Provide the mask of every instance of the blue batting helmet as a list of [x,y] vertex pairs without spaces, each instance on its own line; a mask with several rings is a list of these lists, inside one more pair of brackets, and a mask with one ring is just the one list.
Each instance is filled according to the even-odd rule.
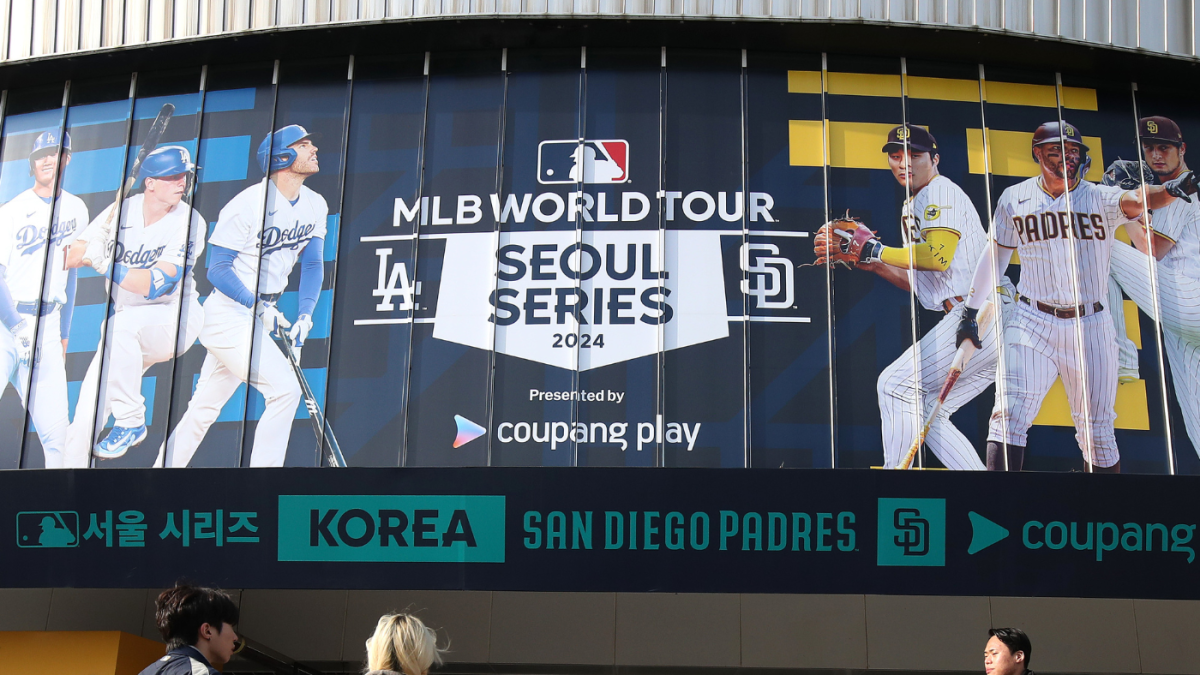
[[260,168],[266,174],[287,168],[296,160],[298,154],[290,146],[313,136],[300,125],[288,125],[267,136],[260,145],[257,152],[257,157]]
[[168,145],[156,149],[145,157],[139,169],[138,179],[164,177],[194,172],[196,168],[195,164],[191,161],[190,152],[184,147],[176,145]]
[[[60,146],[59,131],[44,131],[35,138],[32,149],[29,155],[30,171],[31,176],[34,169],[33,165],[36,160],[50,154],[58,154]],[[71,141],[69,133],[62,132],[61,150],[65,154],[69,154],[71,150]]]

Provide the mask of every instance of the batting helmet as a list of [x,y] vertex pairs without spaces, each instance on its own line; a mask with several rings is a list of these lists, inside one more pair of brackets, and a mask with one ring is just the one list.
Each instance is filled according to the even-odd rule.
[[[60,144],[59,131],[43,131],[35,138],[32,149],[29,155],[30,169],[31,175],[33,171],[33,163],[42,157],[59,152]],[[61,151],[65,153],[71,153],[71,139],[69,133],[62,131]]]
[[1084,153],[1089,152],[1089,148],[1083,143],[1082,133],[1073,125],[1065,121],[1061,123],[1056,121],[1043,123],[1034,133],[1032,147],[1054,143],[1064,143],[1069,142],[1079,145]]
[[196,168],[195,164],[191,161],[190,152],[184,147],[176,145],[169,145],[158,148],[146,156],[139,169],[138,179],[171,176],[187,173],[193,173]]
[[287,168],[296,160],[297,152],[289,147],[314,135],[299,125],[288,125],[267,136],[260,145],[257,152],[257,157],[260,168],[266,174]]

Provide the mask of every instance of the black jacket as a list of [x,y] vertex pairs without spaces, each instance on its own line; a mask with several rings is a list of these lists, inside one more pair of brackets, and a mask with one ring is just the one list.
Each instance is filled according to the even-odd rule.
[[198,650],[190,646],[187,646],[171,650],[167,655],[153,663],[143,670],[139,675],[221,675],[205,658]]

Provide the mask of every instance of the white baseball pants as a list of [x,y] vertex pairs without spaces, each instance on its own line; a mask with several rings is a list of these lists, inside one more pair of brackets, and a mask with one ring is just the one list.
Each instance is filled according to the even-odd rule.
[[199,338],[207,353],[189,406],[168,440],[166,452],[166,467],[186,467],[211,425],[215,422],[222,408],[241,383],[245,382],[256,388],[265,398],[265,409],[258,423],[250,461],[252,467],[283,466],[293,421],[301,398],[301,389],[291,365],[251,310],[214,291],[204,305],[205,321]]
[[1147,315],[1160,318],[1165,346],[1171,369],[1178,403],[1183,413],[1188,434],[1198,453],[1200,453],[1200,281],[1181,274],[1165,272],[1159,265],[1158,284],[1158,306],[1162,311],[1156,311],[1149,273],[1149,257],[1128,245],[1115,244],[1112,255],[1112,273],[1124,291]]
[[[1119,459],[1114,430],[1116,393],[1118,384],[1117,364],[1118,350],[1112,317],[1106,312],[1091,314],[1081,319],[1060,319],[1021,302],[1016,302],[1005,331],[1004,351],[1004,396],[997,398],[990,425],[988,440],[1026,447],[1028,431],[1056,377],[1061,377],[1068,397],[1076,430],[1076,439],[1085,459],[1099,467],[1112,467]],[[1077,341],[1076,322],[1081,322],[1083,345]]]
[[[56,310],[39,319],[36,348],[34,352],[35,364],[32,374],[32,394],[28,390],[30,386],[30,371],[28,365],[20,365],[14,336],[6,329],[0,328],[0,375],[13,384],[25,406],[42,443],[46,468],[62,468],[64,464],[64,452],[68,419],[68,397],[64,358],[60,332],[60,312]],[[28,315],[22,315],[27,321],[33,318]]]
[[[922,337],[918,344],[910,347],[881,373],[877,383],[878,400],[881,413],[885,467],[896,468],[908,450],[935,404],[957,350],[955,340],[964,305],[959,304]],[[963,405],[972,400],[994,382],[998,358],[997,333],[994,323],[992,329],[981,334],[982,348],[976,352],[953,388],[931,426],[925,441],[933,453],[947,468],[957,470],[982,470],[986,468],[972,444],[950,421],[950,417]],[[997,294],[1001,301],[1002,314],[1008,314],[1011,298]],[[914,366],[919,363],[918,373],[914,373]]]

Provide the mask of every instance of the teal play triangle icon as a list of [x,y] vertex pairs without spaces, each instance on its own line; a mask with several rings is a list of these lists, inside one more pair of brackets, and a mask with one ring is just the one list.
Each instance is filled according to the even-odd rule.
[[971,510],[968,514],[972,527],[972,540],[968,550],[968,554],[974,554],[1008,537],[1009,530]]

